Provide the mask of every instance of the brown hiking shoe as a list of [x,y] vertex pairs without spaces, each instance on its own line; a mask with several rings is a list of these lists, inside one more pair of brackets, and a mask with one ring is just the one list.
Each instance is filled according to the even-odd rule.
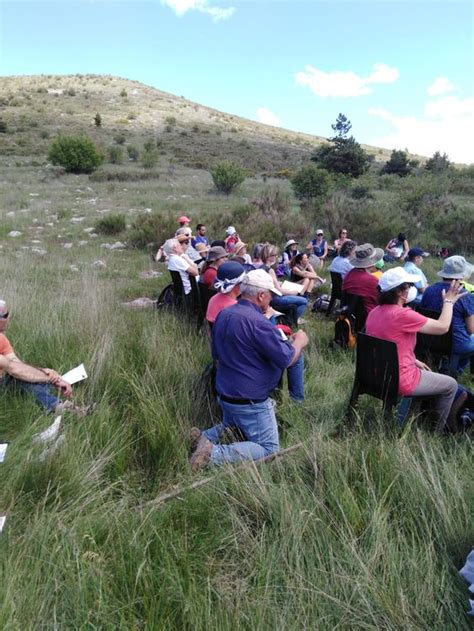
[[197,471],[200,469],[205,467],[209,462],[212,453],[213,443],[206,438],[205,436],[201,435],[198,442],[195,450],[190,459],[190,463],[193,471]]
[[92,412],[95,406],[94,404],[84,406],[80,406],[75,404],[71,401],[64,401],[59,403],[56,407],[54,411],[57,414],[62,414],[68,412],[76,415],[79,417],[84,417]]
[[463,391],[457,398],[453,403],[449,414],[446,423],[446,427],[452,432],[454,433],[460,430],[458,419],[457,417],[459,412],[464,405],[468,397],[468,392]]

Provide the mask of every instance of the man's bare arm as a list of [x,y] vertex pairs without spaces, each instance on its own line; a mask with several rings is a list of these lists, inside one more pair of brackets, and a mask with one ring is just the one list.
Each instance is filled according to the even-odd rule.
[[32,383],[53,383],[57,379],[49,375],[41,370],[17,360],[12,361],[3,356],[0,355],[0,369],[1,369],[14,378]]

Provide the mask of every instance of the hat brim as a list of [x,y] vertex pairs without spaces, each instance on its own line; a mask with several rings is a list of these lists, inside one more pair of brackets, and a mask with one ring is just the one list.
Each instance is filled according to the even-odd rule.
[[467,263],[465,270],[461,273],[452,273],[450,274],[446,272],[441,271],[437,272],[437,275],[442,278],[448,278],[454,280],[460,280],[469,279],[474,271],[474,265]]
[[[396,283],[391,282],[389,286],[382,282],[384,277],[382,276],[378,284],[382,293],[389,291],[398,287],[403,284],[408,283],[415,284],[421,280],[421,276],[414,274],[409,273],[404,270],[403,278],[399,278]],[[389,271],[385,273],[390,273],[390,269]]]
[[364,259],[358,259],[354,258],[349,261],[354,268],[358,268],[362,269],[374,266],[376,262],[382,259],[384,254],[383,250],[380,248],[375,248],[375,252],[370,256]]

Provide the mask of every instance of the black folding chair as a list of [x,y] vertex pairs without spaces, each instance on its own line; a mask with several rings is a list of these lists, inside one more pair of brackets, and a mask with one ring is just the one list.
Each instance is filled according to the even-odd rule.
[[341,300],[342,296],[342,287],[343,279],[342,275],[336,272],[330,272],[331,278],[331,292],[330,301],[326,312],[326,316],[329,316],[336,301],[337,300]]
[[411,397],[400,397],[398,392],[399,388],[399,367],[396,343],[359,333],[357,339],[356,368],[354,382],[350,400],[348,414],[349,418],[353,418],[354,410],[360,395],[367,394],[382,401],[384,417],[390,415],[394,407],[398,407],[398,420],[400,424],[404,422],[408,414],[411,402]]
[[367,317],[367,314],[363,300],[361,296],[344,291],[342,291],[341,304],[341,310],[345,308],[354,319],[354,330],[357,334],[364,329]]
[[180,273],[179,271],[169,271],[172,280],[173,288],[173,306],[178,309],[183,309],[184,307],[185,296],[184,289]]
[[211,298],[219,292],[212,287],[210,287],[202,282],[198,282],[197,285],[198,285],[200,300],[200,305],[198,321],[198,328],[201,328],[206,316],[208,304]]

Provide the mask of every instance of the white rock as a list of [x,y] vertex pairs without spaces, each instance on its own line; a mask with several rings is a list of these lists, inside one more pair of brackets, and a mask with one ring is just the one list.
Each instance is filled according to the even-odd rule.
[[154,270],[146,270],[139,273],[139,277],[142,279],[156,278],[162,275],[162,272],[161,272]]
[[33,197],[37,197],[40,195],[37,193],[29,193],[29,196]]
[[106,263],[104,261],[100,260],[96,260],[91,264],[94,269],[106,269],[107,267]]
[[45,256],[47,253],[47,251],[41,248],[39,248],[35,247],[31,249],[31,252],[39,256]]
[[81,246],[87,245],[89,242],[86,240],[82,240],[78,242],[78,245]]
[[34,239],[30,241],[32,242],[30,243],[35,244],[41,244],[41,240],[35,239]]
[[9,238],[10,237],[17,237],[22,235],[21,231],[13,230],[8,233]]
[[90,205],[95,205],[97,201],[97,198],[92,198],[88,200],[87,199],[87,203],[92,204]]
[[87,227],[89,228],[85,228],[83,231],[87,233],[90,233],[94,231],[94,227]]
[[7,213],[6,212],[6,217],[11,217],[15,216],[15,211],[11,211]]
[[156,301],[151,299],[147,297],[141,297],[131,301],[127,302],[123,302],[122,305],[128,308],[137,309],[149,308],[156,306]]
[[54,225],[54,223],[52,222],[48,222],[46,225],[50,227],[53,227]]
[[77,224],[82,222],[86,218],[83,216],[81,217],[72,217],[70,221],[73,224]]
[[115,250],[124,249],[126,248],[126,244],[118,241],[113,244],[107,243],[103,243],[102,242],[101,247],[109,250]]
[[75,272],[79,272],[79,268],[75,265],[70,265],[69,267],[70,271]]
[[66,243],[63,246],[64,249],[71,249],[73,247],[73,243],[68,243],[70,242]]
[[98,234],[96,233],[90,233],[90,238],[97,238],[98,236]]

